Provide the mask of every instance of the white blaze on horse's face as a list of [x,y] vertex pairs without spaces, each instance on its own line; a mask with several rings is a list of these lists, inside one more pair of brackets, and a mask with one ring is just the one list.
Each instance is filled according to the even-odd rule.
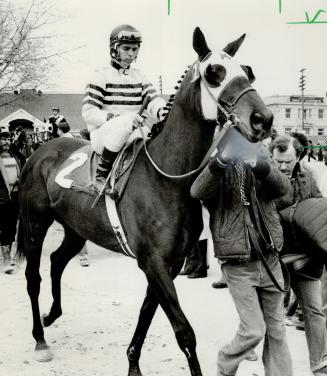
[[[247,78],[246,74],[239,64],[229,55],[225,51],[219,52],[210,52],[207,57],[200,62],[196,62],[193,67],[193,81],[201,76],[201,101],[203,116],[208,120],[213,120],[217,119],[217,103],[220,96],[227,84],[233,79],[239,76]],[[212,85],[206,80],[205,73],[209,65],[213,66],[218,64],[224,68],[225,68],[225,75],[219,83],[220,86]]]

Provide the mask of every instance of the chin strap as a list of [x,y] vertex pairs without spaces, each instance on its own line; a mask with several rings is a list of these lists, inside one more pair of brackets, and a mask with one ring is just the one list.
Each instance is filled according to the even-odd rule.
[[121,61],[120,61],[116,58],[112,58],[111,61],[111,65],[120,73],[126,75],[128,74],[130,68],[130,64],[128,67],[124,67],[121,65]]

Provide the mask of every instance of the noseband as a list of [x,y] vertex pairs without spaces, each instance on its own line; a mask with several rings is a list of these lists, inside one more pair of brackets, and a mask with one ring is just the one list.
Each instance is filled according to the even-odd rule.
[[[230,121],[232,126],[236,126],[240,121],[234,111],[238,102],[242,96],[251,91],[256,91],[249,83],[245,77],[241,76],[236,76],[226,85],[220,94],[216,102],[216,99],[210,90],[209,86],[205,79],[201,77],[205,87],[208,92],[210,96],[217,105],[217,113],[216,122],[219,127],[220,125],[219,118],[219,114],[222,113],[226,117],[226,121]],[[227,111],[224,106],[228,107]]]

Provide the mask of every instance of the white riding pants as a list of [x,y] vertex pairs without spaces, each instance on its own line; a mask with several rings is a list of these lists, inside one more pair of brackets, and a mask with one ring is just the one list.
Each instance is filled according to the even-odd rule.
[[[91,131],[90,136],[91,145],[97,154],[102,154],[104,148],[114,152],[119,152],[123,146],[126,142],[130,142],[137,137],[141,137],[141,133],[139,129],[133,130],[133,119],[135,118],[135,114],[128,114],[124,115],[118,116],[111,119],[95,130]],[[149,128],[144,126],[142,129],[146,137],[149,132]]]

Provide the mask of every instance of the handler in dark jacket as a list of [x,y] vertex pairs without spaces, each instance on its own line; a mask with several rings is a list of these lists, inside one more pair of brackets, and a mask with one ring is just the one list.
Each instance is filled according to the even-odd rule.
[[[322,375],[327,375],[327,342],[326,319],[322,311],[321,290],[320,280],[323,270],[323,264],[318,257],[313,257],[310,254],[310,249],[304,249],[303,245],[297,239],[290,223],[286,220],[282,222],[284,230],[284,247],[282,253],[285,260],[295,260],[287,264],[290,272],[292,288],[303,311],[305,332],[308,346],[311,370],[315,376]],[[289,178],[292,185],[292,190],[287,194],[276,201],[277,209],[281,210],[291,206],[297,202],[303,200],[310,198],[320,198],[322,196],[310,171],[301,167],[299,160],[303,151],[303,147],[296,138],[288,136],[279,136],[271,145],[271,150],[273,159],[283,173]]]
[[[266,376],[289,376],[293,374],[290,355],[286,337],[283,310],[283,276],[279,260],[277,256],[283,245],[283,234],[279,216],[273,199],[285,195],[291,188],[288,178],[270,163],[267,153],[262,155],[263,145],[250,144],[233,129],[229,129],[221,140],[217,149],[217,153],[193,184],[191,191],[192,196],[205,201],[210,214],[210,226],[213,238],[215,255],[222,263],[222,270],[240,318],[240,326],[232,342],[220,349],[218,357],[218,376],[235,376],[240,363],[259,343],[264,337],[263,362]],[[264,260],[275,279],[274,284],[263,264]]]

